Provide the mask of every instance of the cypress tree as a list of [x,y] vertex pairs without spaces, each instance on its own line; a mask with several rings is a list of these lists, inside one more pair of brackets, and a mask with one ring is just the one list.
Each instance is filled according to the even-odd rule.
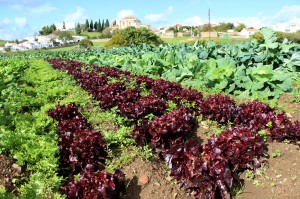
[[110,20],[106,19],[105,25],[105,29],[106,28],[110,26],[109,21]]
[[102,29],[101,25],[101,22],[99,18],[98,23],[97,32],[101,32],[101,27]]
[[86,21],[85,26],[85,30],[86,32],[89,28],[89,22],[87,18]]
[[98,24],[97,21],[95,21],[94,26],[94,27],[95,32],[98,28]]
[[101,33],[105,28],[104,19],[103,18],[102,22]]
[[80,24],[78,23],[75,29],[77,35],[80,35],[81,33],[81,31]]
[[90,25],[90,29],[93,30],[93,24],[94,26],[93,21],[94,20],[91,20]]

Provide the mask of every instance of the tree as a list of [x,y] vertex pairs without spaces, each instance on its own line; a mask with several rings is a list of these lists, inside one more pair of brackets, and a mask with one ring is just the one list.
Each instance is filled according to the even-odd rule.
[[242,23],[240,23],[236,28],[235,26],[235,31],[240,32],[245,28],[246,28],[246,25]]
[[101,32],[101,23],[99,18],[98,23],[97,30],[95,31],[100,32]]
[[87,18],[86,21],[85,26],[85,30],[86,32],[89,28],[89,22]]
[[39,30],[40,35],[48,35],[52,33],[53,32],[55,31],[49,26],[45,26],[41,28],[43,29],[40,31]]
[[94,26],[94,30],[96,31],[98,27],[98,25],[97,21],[95,21]]
[[221,23],[213,28],[214,31],[219,32],[226,32],[230,29],[233,29],[234,27],[233,23],[223,23],[225,22]]
[[54,25],[56,24],[53,24],[50,26],[53,32],[57,30],[56,26]]
[[122,30],[117,30],[116,32],[112,37],[105,45],[105,47],[118,46],[140,45],[144,43],[153,44],[157,45],[163,43],[162,39],[153,32],[147,28],[143,27],[144,28],[136,28],[131,26]]
[[77,35],[80,35],[81,33],[81,28],[79,22],[75,28],[75,31]]
[[103,18],[101,28],[101,33],[105,28],[104,19]]
[[72,34],[68,31],[56,31],[55,33],[59,38],[60,39],[65,42],[69,40],[70,40],[74,39],[72,38]]
[[65,31],[66,28],[64,20],[63,23],[63,28]]
[[79,42],[79,46],[80,48],[84,48],[88,49],[92,47],[93,46],[93,42],[86,38],[84,39],[83,39]]
[[111,33],[111,29],[111,28],[109,27],[105,28],[102,32],[102,34],[101,32],[99,38],[104,39],[105,38],[109,38],[113,35]]
[[105,29],[106,28],[110,26],[109,21],[110,20],[106,19],[105,25]]
[[9,46],[4,49],[6,52],[11,52],[11,46]]
[[200,28],[201,32],[206,32],[211,31],[211,25],[209,24],[203,24]]
[[93,20],[91,20],[90,25],[90,29],[93,30]]

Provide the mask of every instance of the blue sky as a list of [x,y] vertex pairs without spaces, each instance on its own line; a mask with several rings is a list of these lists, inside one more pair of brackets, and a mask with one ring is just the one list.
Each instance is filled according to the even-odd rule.
[[211,20],[213,23],[226,22],[241,22],[253,27],[270,26],[274,25],[287,27],[292,23],[297,23],[300,28],[300,0],[252,0],[248,1],[236,0],[229,0],[225,1],[217,0],[141,0],[88,0],[84,1],[74,0],[15,0],[0,0],[0,39],[10,40],[13,39],[20,39],[38,32],[43,26],[65,22],[80,22],[84,23],[86,18],[95,20],[102,19],[109,19],[109,21],[122,18],[129,15],[133,15],[140,19],[142,23],[150,25],[153,27],[158,27],[166,25],[173,25],[177,23],[189,25],[200,25],[208,22],[208,10],[210,7],[211,13]]

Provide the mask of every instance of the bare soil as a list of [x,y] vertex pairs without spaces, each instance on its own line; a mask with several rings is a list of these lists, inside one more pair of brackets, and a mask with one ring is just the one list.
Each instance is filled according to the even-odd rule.
[[18,165],[16,163],[13,158],[10,157],[3,154],[0,154],[0,187],[4,187],[10,192],[16,194],[14,195],[18,195],[18,189],[23,180],[27,178],[28,176],[28,172],[26,172],[24,168],[22,168]]

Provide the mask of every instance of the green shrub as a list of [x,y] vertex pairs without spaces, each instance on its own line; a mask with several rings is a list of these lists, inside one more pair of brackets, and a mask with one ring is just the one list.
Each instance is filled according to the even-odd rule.
[[120,46],[140,45],[144,43],[157,45],[163,43],[162,39],[153,32],[147,28],[142,28],[128,27],[128,28],[121,30],[116,31],[116,32],[105,46],[105,47]]
[[84,39],[83,39],[79,42],[79,46],[80,48],[84,48],[88,49],[92,47],[93,46],[93,42],[86,38]]
[[280,42],[282,42],[285,38],[289,40],[290,41],[297,43],[300,43],[300,30],[296,31],[298,32],[293,33],[277,32],[275,33],[277,33],[277,37]]
[[252,35],[250,35],[251,40],[252,39],[256,39],[259,43],[263,43],[264,39],[264,38],[261,32],[258,32]]
[[[300,30],[296,31],[298,32],[292,33],[280,32],[276,32],[277,40],[277,42],[282,42],[285,38],[288,39],[288,40],[296,43],[300,43]],[[259,41],[258,42],[262,43],[264,39],[262,34],[259,32],[257,33],[256,33],[250,36],[251,39],[255,39]]]
[[123,38],[123,36],[119,34],[114,34],[116,35],[113,35],[111,39],[104,45],[105,48],[110,47],[125,46],[124,36]]

